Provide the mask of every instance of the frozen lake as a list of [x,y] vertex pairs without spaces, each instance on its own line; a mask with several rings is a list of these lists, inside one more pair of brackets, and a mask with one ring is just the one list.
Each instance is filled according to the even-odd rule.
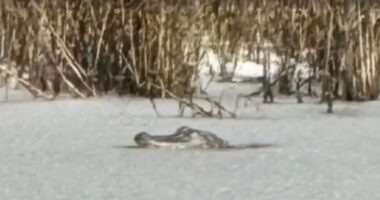
[[[356,103],[338,103],[334,108],[336,114],[330,115],[324,114],[325,106],[317,104],[315,100],[307,100],[307,104],[299,105],[295,104],[295,99],[281,98],[272,105],[261,105],[257,112],[253,105],[241,110],[241,117],[237,119],[208,119],[176,118],[177,104],[168,100],[156,101],[163,117],[157,118],[148,100],[135,98],[127,98],[105,97],[100,99],[80,100],[64,99],[50,102],[42,101],[34,101],[27,95],[0,103],[0,199],[31,200],[56,200],[63,199],[78,200],[111,199],[148,200],[152,199],[181,200],[205,199],[212,200],[249,199],[272,200],[312,200],[316,199],[369,200],[380,199],[380,102]],[[259,149],[233,150],[164,150],[130,149],[124,147],[133,144],[133,134],[143,130],[155,134],[170,134],[182,124],[214,132],[233,144],[256,143],[274,144],[273,146]]]

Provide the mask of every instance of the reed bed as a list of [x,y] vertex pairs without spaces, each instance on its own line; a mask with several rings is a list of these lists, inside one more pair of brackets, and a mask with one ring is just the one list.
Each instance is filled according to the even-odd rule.
[[[19,76],[28,73],[27,80],[34,88],[44,90],[49,83],[56,90],[55,94],[66,90],[79,97],[96,96],[112,91],[120,93],[156,97],[182,97],[194,92],[194,82],[197,78],[197,67],[206,47],[212,49],[220,56],[222,67],[222,76],[225,72],[224,64],[239,57],[241,51],[245,51],[244,58],[266,63],[258,57],[260,51],[274,51],[283,58],[282,71],[287,72],[289,59],[306,60],[313,69],[315,77],[320,79],[322,89],[344,100],[370,100],[377,99],[379,92],[379,63],[380,3],[376,1],[367,1],[333,0],[327,1],[276,0],[272,1],[226,0],[222,1],[210,0],[177,1],[163,0],[159,1],[147,0],[138,1],[128,0],[103,1],[99,0],[78,1],[63,0],[36,0],[32,1],[10,0],[0,2],[0,13],[1,57],[16,62]],[[286,90],[290,81],[284,76],[279,80],[280,88]]]

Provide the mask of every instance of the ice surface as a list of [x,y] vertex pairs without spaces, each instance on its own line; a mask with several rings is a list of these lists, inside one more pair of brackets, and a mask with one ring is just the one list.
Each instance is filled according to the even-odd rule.
[[[33,101],[30,96],[19,91],[13,91],[10,96],[10,102],[0,102],[0,199],[56,200],[63,199],[77,200],[112,199],[128,200],[139,199],[191,200],[198,199],[216,200],[245,199],[276,200],[315,200],[319,199],[366,200],[380,199],[379,187],[380,183],[380,102],[356,103],[338,103],[334,108],[336,114],[330,115],[325,114],[325,105],[319,105],[315,99],[306,99],[307,104],[297,105],[295,98],[276,98],[276,103],[272,105],[260,105],[260,109],[256,111],[253,104],[239,110],[239,119],[207,119],[175,118],[177,104],[170,100],[157,100],[158,107],[163,117],[157,118],[148,100],[130,97],[120,98],[113,97],[85,100],[64,99],[53,101]],[[233,144],[258,143],[268,143],[274,146],[258,149],[222,151],[129,149],[124,147],[133,144],[133,134],[143,130],[155,134],[170,134],[182,124],[214,132]],[[236,86],[229,85],[231,91],[237,92]],[[226,104],[230,103],[227,97]]]

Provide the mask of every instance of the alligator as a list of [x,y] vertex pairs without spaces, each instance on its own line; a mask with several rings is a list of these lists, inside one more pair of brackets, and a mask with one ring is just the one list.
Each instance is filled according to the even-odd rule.
[[176,130],[173,134],[169,135],[152,135],[146,132],[141,132],[135,135],[134,139],[136,143],[138,148],[158,148],[181,149],[191,148],[206,149],[228,149],[235,148],[239,149],[246,148],[252,148],[265,147],[269,145],[263,144],[239,145],[231,145],[226,141],[219,137],[215,134],[211,132],[197,129],[191,128],[187,126],[182,126]]

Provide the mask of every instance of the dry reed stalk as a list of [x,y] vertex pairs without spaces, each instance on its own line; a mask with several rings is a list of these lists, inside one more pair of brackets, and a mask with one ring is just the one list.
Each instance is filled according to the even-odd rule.
[[[32,4],[42,17],[42,19],[47,25],[48,29],[53,35],[62,53],[62,54],[71,68],[76,74],[77,76],[81,81],[84,86],[95,95],[97,95],[95,93],[90,86],[86,83],[84,79],[87,75],[85,71],[75,59],[68,48],[67,47],[62,39],[54,29],[48,19],[44,10],[34,1],[32,1]],[[60,69],[60,73],[67,84],[75,93],[81,97],[85,97],[87,95],[83,95],[81,92],[80,93],[78,88],[67,79],[62,72]]]
[[[40,97],[41,97],[47,100],[52,100],[56,97],[53,95],[51,95],[44,92],[38,88],[34,86],[28,81],[24,79],[14,75],[14,73],[6,68],[0,68],[0,72],[2,72],[6,73],[9,78],[10,76],[13,78],[14,78],[26,88],[35,98]],[[5,95],[8,96],[8,94]],[[6,98],[8,98],[7,96]]]

